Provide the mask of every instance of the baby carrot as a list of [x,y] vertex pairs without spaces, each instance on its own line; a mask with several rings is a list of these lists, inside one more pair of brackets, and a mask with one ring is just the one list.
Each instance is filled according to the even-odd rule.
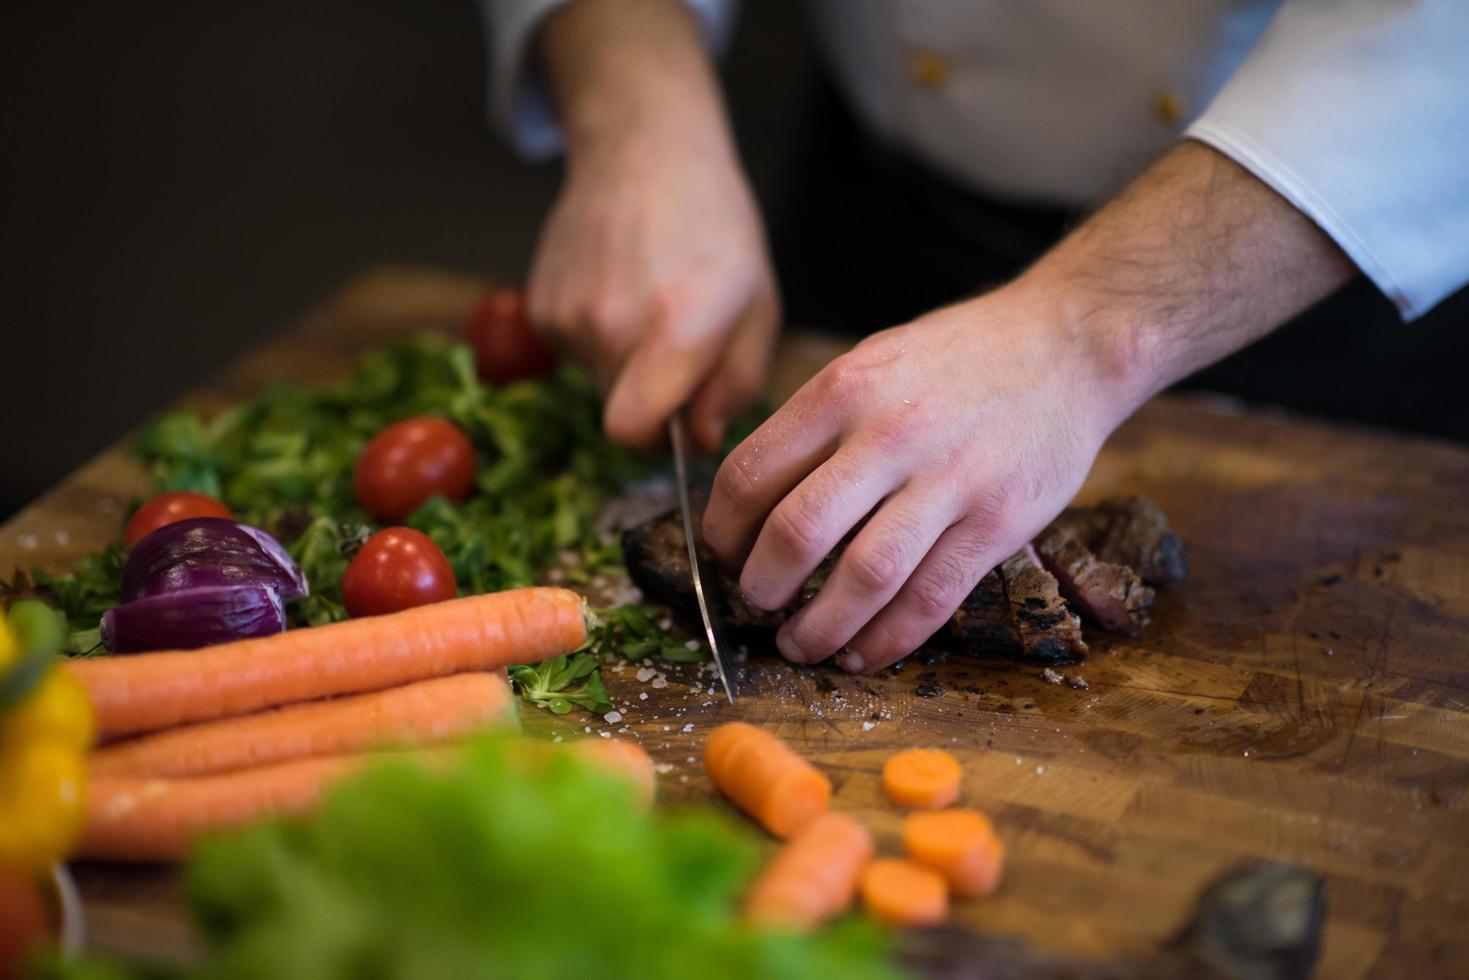
[[746,919],[757,924],[807,931],[841,914],[852,902],[861,872],[874,853],[874,842],[871,833],[851,816],[827,812],[812,820],[785,844],[751,888],[745,907]]
[[105,745],[92,753],[88,763],[89,778],[200,776],[310,757],[342,754],[375,748],[421,746],[456,740],[497,724],[515,724],[515,703],[506,681],[494,673],[473,672],[440,677],[364,694],[289,705],[252,714],[185,725]]
[[918,809],[937,809],[951,805],[958,797],[962,779],[962,770],[958,761],[950,753],[936,749],[913,748],[898,752],[889,758],[883,768],[882,775],[884,787],[891,801],[898,805]]
[[705,766],[712,783],[738,806],[777,837],[787,837],[824,811],[829,803],[832,787],[828,779],[775,735],[742,722],[731,722],[717,727],[705,743]]
[[528,588],[448,600],[391,614],[302,629],[190,651],[174,651],[72,661],[67,666],[85,685],[96,709],[99,732],[105,736],[131,734],[323,697],[382,689],[411,681],[469,670],[494,670],[512,663],[534,663],[575,649],[587,638],[582,598],[567,589]]
[[864,905],[875,919],[896,926],[925,926],[941,924],[948,917],[948,894],[944,878],[927,868],[903,859],[881,858],[869,863],[863,871],[860,882],[860,889]]
[[955,894],[965,897],[979,897],[991,894],[997,887],[1003,870],[1004,848],[988,819],[977,811],[966,809],[951,809],[910,815],[905,822],[903,832],[904,849],[912,859],[944,875]]

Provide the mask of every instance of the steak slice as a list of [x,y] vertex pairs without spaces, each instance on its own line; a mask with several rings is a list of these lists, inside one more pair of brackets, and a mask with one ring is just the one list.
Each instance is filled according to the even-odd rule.
[[1103,561],[1096,556],[1067,528],[1057,523],[1049,526],[1033,543],[1043,567],[1056,578],[1062,595],[1086,616],[1106,629],[1134,635],[1147,620],[1147,611],[1154,599],[1154,590],[1143,584],[1130,567]]
[[1094,507],[1067,508],[1052,525],[1068,531],[1103,562],[1130,567],[1147,583],[1155,585],[1172,585],[1184,581],[1188,574],[1187,556],[1182,542],[1172,530],[1165,515],[1151,500],[1140,496],[1106,499]]
[[1059,592],[1056,578],[1041,568],[1028,548],[1007,559],[999,569],[1012,617],[1020,638],[1020,659],[1030,663],[1059,664],[1076,662],[1086,657],[1087,647],[1082,635],[1079,617],[1070,611]]
[[[681,515],[678,511],[671,511],[623,531],[621,539],[624,561],[633,582],[650,598],[686,615],[696,616],[698,612]],[[784,611],[771,612],[752,606],[744,600],[737,581],[728,576],[699,542],[701,568],[713,571],[719,585],[720,597],[710,600],[722,602],[723,621],[733,629],[776,629],[789,615]],[[803,602],[818,590],[829,568],[825,562],[802,589]]]
[[992,570],[981,579],[952,616],[946,628],[947,637],[962,651],[983,651],[997,656],[1018,657],[1022,650],[1020,633],[1012,615],[1003,580],[997,570]]

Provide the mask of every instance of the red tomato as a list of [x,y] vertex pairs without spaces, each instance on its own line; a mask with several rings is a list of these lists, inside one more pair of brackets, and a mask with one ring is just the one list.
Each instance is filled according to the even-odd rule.
[[346,569],[341,584],[342,597],[349,614],[354,617],[379,615],[456,597],[457,588],[453,571],[442,551],[432,539],[422,532],[406,527],[390,527],[376,533],[368,539]]
[[555,363],[555,356],[531,327],[526,316],[524,294],[517,289],[494,289],[489,292],[474,309],[466,325],[467,338],[475,353],[478,373],[481,379],[493,384],[505,384],[513,381],[544,376],[551,371]]
[[224,504],[207,495],[186,491],[175,491],[158,495],[143,504],[128,520],[123,533],[123,545],[130,547],[157,529],[180,520],[204,517],[213,517],[233,520],[233,514]]
[[459,501],[468,496],[473,486],[475,463],[473,447],[466,435],[452,423],[438,417],[421,417],[403,421],[384,428],[368,443],[358,460],[354,476],[354,485],[359,502],[381,521],[401,521],[431,496],[440,495],[452,501]]
[[27,974],[22,968],[36,948],[48,940],[51,927],[46,905],[38,884],[31,876],[14,871],[0,871],[0,977],[19,977]]

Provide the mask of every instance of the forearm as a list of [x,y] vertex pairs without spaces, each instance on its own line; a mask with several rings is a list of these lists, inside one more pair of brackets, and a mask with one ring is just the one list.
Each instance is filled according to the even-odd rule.
[[541,32],[538,46],[566,138],[571,163],[611,140],[663,137],[727,149],[729,137],[716,77],[693,13],[679,0],[576,0],[551,15]]
[[1035,286],[1062,298],[1063,314],[1081,342],[1094,346],[1122,417],[1162,388],[1254,341],[1354,277],[1358,269],[1316,225],[1250,173],[1203,143],[1187,142],[1174,149],[1028,271],[1017,285]]

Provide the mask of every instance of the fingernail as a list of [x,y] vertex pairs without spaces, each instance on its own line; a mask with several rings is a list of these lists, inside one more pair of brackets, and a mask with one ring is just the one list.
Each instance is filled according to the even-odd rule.
[[862,673],[865,669],[865,662],[862,656],[855,652],[850,652],[841,658],[841,665],[844,670],[853,673]]
[[777,647],[782,656],[789,661],[802,664],[807,663],[807,657],[805,652],[793,639],[787,630],[783,629],[777,633],[776,640]]

